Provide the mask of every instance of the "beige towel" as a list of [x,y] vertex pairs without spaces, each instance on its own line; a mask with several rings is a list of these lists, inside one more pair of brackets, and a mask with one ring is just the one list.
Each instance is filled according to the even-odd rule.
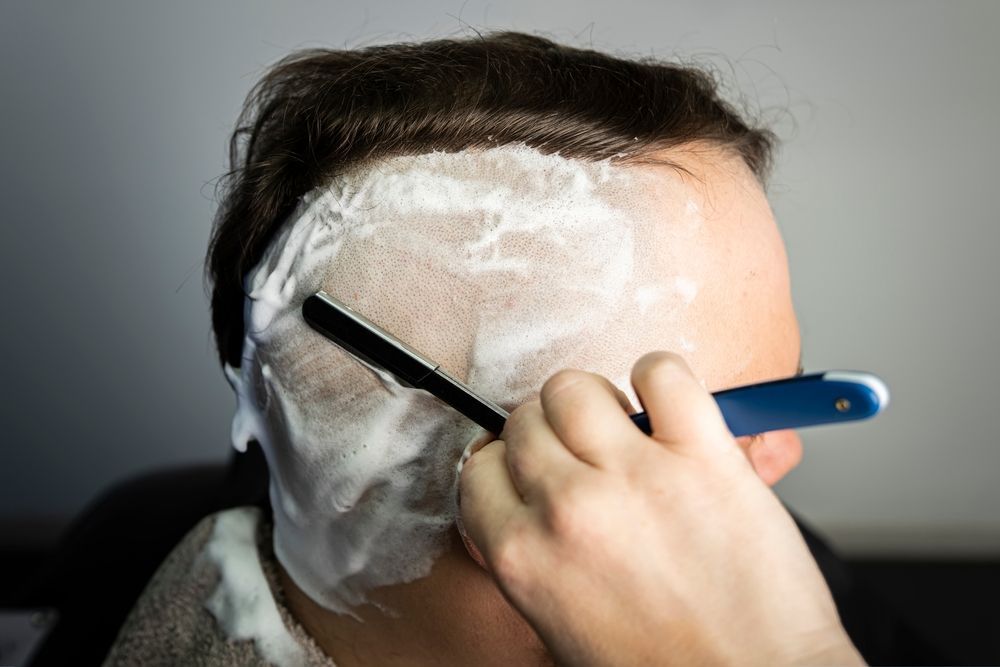
[[106,661],[105,666],[138,665],[170,665],[251,666],[275,664],[285,667],[334,667],[333,661],[323,653],[284,606],[272,549],[270,524],[262,519],[259,509],[246,507],[229,510],[204,518],[174,549],[155,574],[127,618]]

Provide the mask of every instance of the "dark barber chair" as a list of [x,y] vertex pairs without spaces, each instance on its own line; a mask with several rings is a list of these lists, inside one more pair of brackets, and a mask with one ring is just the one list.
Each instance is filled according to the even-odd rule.
[[[177,468],[145,475],[116,485],[89,507],[72,525],[55,553],[15,599],[14,606],[25,608],[54,608],[59,619],[30,664],[34,667],[100,664],[113,644],[119,629],[150,578],[171,550],[201,518],[226,508],[253,504],[269,511],[266,464],[259,448],[253,442],[246,453],[235,455],[229,464]],[[808,545],[829,584],[849,635],[870,664],[948,664],[946,660],[898,621],[892,612],[857,584],[847,564],[840,560],[819,537],[798,521]]]
[[259,448],[253,442],[246,453],[234,455],[229,464],[180,467],[143,475],[118,484],[103,494],[73,522],[54,554],[14,598],[16,608],[52,608],[58,613],[58,620],[31,662],[32,667],[102,664],[128,614],[154,572],[176,544],[204,517],[227,508],[246,505],[268,508],[266,463]]

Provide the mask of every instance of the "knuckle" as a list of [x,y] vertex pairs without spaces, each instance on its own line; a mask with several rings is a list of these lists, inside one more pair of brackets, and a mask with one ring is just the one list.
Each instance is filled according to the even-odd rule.
[[514,448],[508,451],[507,462],[510,475],[516,485],[520,486],[522,482],[533,478],[537,464],[532,457],[528,456],[522,448]]
[[584,371],[573,369],[563,369],[558,371],[544,382],[541,392],[542,395],[548,399],[552,398],[563,391],[589,379],[590,374]]
[[581,524],[580,510],[576,507],[565,503],[558,503],[551,506],[546,514],[547,525],[552,534],[561,540],[575,542],[580,534]]
[[540,404],[538,400],[532,400],[518,406],[511,412],[506,421],[503,430],[504,434],[509,434],[523,431],[526,425],[541,409]]
[[534,437],[539,419],[538,415],[542,412],[540,404],[536,401],[531,401],[516,408],[509,416],[505,424],[502,434],[506,444],[507,456],[520,449],[530,440]]
[[509,589],[517,589],[525,584],[526,574],[526,565],[530,556],[528,547],[526,529],[519,523],[513,523],[493,547],[490,554],[489,563],[491,569],[495,576]]
[[557,497],[553,498],[545,507],[544,518],[548,529],[556,538],[563,541],[574,542],[578,541],[586,531],[589,521],[590,513],[589,509],[592,499],[592,493],[584,489],[578,484],[573,484],[562,489]]

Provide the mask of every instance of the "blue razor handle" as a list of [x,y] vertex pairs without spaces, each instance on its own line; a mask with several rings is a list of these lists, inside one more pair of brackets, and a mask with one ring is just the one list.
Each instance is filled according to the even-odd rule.
[[[733,435],[738,437],[778,430],[858,420],[874,416],[888,404],[889,394],[885,384],[873,374],[849,371],[829,371],[724,390],[713,394]],[[404,386],[425,390],[490,432],[500,434],[509,415],[504,408],[477,394],[462,382],[448,374],[436,363],[335,298],[321,290],[306,299],[302,306],[303,317],[312,328],[366,364],[380,368],[394,376]],[[630,417],[645,434],[652,432],[648,417],[644,412]]]
[[[889,403],[889,391],[884,382],[872,374],[853,371],[827,371],[725,390],[713,394],[729,429],[735,437],[758,434],[771,431],[845,422],[870,418],[883,410]],[[630,416],[636,425],[648,435],[652,430],[646,412]]]

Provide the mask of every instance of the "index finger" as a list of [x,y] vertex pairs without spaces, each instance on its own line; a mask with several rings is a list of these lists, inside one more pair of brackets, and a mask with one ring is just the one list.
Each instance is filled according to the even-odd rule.
[[723,419],[720,409],[710,393],[699,383],[684,360],[675,354],[660,351],[648,353],[639,359],[633,368],[631,379],[636,392],[649,417],[652,438],[671,447],[698,451],[708,443],[724,448],[736,450],[737,446]]
[[545,415],[557,437],[576,457],[596,467],[615,468],[630,447],[635,447],[637,436],[645,437],[632,421],[626,411],[629,407],[628,400],[609,380],[593,373],[568,369],[556,373],[542,387],[540,398]]

